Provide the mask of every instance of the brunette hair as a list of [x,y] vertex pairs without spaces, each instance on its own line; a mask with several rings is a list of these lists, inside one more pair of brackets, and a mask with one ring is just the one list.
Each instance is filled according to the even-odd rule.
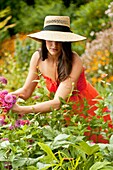
[[[71,72],[72,68],[72,61],[73,63],[72,55],[71,42],[62,42],[62,52],[58,59],[57,72],[58,70],[58,79],[61,83],[63,81],[68,77]],[[43,61],[49,57],[47,55],[48,53],[46,46],[46,43],[44,39],[42,42],[42,44],[40,54],[41,60]]]

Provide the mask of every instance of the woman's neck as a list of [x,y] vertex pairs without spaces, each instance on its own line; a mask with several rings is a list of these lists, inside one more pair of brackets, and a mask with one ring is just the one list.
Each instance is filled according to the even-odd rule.
[[57,55],[54,55],[48,54],[48,61],[52,62],[53,63],[57,63],[58,61],[59,55],[55,56]]

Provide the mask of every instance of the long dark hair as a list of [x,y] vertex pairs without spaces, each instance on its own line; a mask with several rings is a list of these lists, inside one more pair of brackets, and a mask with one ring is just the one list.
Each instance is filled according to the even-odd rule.
[[[69,75],[71,73],[72,67],[72,61],[73,63],[72,55],[71,42],[62,42],[62,52],[58,59],[58,64],[57,68],[58,76],[58,80],[61,82],[65,80]],[[43,61],[48,58],[48,54],[47,56],[48,52],[46,46],[46,42],[44,41],[42,41],[42,44],[40,54],[41,60]]]

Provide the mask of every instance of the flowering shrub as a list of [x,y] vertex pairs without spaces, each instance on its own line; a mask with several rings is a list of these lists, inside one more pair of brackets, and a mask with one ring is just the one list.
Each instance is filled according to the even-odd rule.
[[105,14],[107,14],[111,21],[111,24],[113,24],[113,2],[111,2],[108,7],[108,10],[105,11]]
[[[94,84],[98,82],[98,81],[102,79],[101,76],[103,74],[107,74],[107,80],[108,82],[112,82],[113,80],[112,68],[113,66],[113,28],[110,28],[106,30],[97,34],[97,38],[90,43],[87,43],[86,50],[84,54],[82,55],[82,59],[86,68],[86,71],[88,79]],[[104,41],[105,40],[107,41]]]
[[86,45],[86,49],[85,52],[82,56],[82,59],[86,68],[86,72],[88,79],[92,83],[94,84],[102,80],[103,74],[105,75],[106,74],[108,75],[106,80],[110,83],[111,82],[113,82],[113,74],[112,70],[113,66],[113,28],[112,24],[113,14],[113,4],[112,2],[109,6],[109,9],[105,12],[110,18],[111,27],[103,31],[101,31],[97,33],[95,33],[96,37],[96,39],[89,43],[89,41]]

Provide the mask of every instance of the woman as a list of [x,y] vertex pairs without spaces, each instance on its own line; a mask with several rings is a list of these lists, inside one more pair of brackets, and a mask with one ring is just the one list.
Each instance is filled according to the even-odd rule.
[[[76,53],[71,51],[71,42],[81,41],[85,39],[85,37],[72,33],[70,29],[70,21],[69,17],[65,16],[47,16],[44,22],[44,26],[43,30],[37,33],[32,34],[28,35],[29,37],[42,42],[41,50],[35,52],[32,57],[30,62],[30,66],[28,76],[25,83],[23,87],[12,93],[21,97],[26,100],[31,96],[37,84],[34,80],[38,79],[38,75],[37,72],[40,71],[46,82],[47,87],[50,92],[54,92],[55,94],[53,99],[48,101],[29,106],[21,106],[16,103],[13,107],[13,111],[19,114],[25,114],[33,112],[38,114],[38,112],[43,113],[51,111],[51,108],[55,109],[59,109],[61,104],[59,98],[66,100],[71,92],[74,84],[74,88],[73,95],[69,99],[74,102],[73,109],[77,110],[78,109],[78,113],[85,118],[85,114],[81,114],[84,107],[84,99],[86,100],[89,106],[88,111],[89,117],[95,116],[94,112],[97,108],[95,105],[96,101],[93,100],[99,95],[97,91],[92,87],[90,83],[86,81],[84,73],[84,69],[80,57]],[[106,116],[105,121],[111,121],[110,115]],[[77,107],[79,103],[79,109]]]

